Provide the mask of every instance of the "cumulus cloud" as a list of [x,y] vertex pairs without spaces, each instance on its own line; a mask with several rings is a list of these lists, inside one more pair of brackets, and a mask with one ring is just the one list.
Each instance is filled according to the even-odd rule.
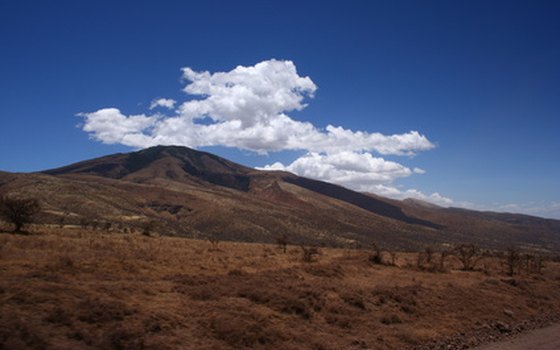
[[142,132],[154,126],[157,121],[157,117],[153,116],[139,115],[124,116],[117,108],[104,108],[92,113],[84,113],[78,114],[84,118],[83,130],[89,133],[91,138],[107,144],[113,144],[117,143],[124,144],[141,144],[149,141],[149,137]]
[[400,200],[409,198],[416,199],[432,203],[440,206],[447,207],[457,204],[450,198],[443,196],[437,192],[426,194],[418,190],[414,189],[401,190],[393,186],[381,184],[375,186],[375,188],[368,191],[377,194],[387,197]]
[[[81,114],[86,117],[83,130],[88,132],[95,139],[107,143],[120,143],[134,147],[147,147],[159,144],[171,144],[195,147],[222,145],[262,153],[286,150],[307,150],[311,152],[367,151],[387,155],[410,155],[433,148],[433,144],[423,135],[416,131],[392,135],[349,130],[339,126],[327,125],[323,130],[308,122],[297,121],[286,113],[304,109],[307,105],[304,100],[313,97],[317,87],[311,79],[299,75],[292,61],[267,60],[250,67],[239,66],[228,72],[211,73],[207,71],[197,72],[190,68],[182,68],[183,78],[187,83],[183,91],[192,98],[180,104],[176,114],[159,118],[141,130],[117,128],[110,138],[106,138],[105,129],[98,129],[98,118],[102,119],[104,125],[110,122],[100,111]],[[168,99],[157,99],[151,103],[151,109],[160,106],[173,108],[175,101]],[[128,133],[141,133],[146,137],[126,142]],[[114,123],[122,125],[124,119],[130,118],[113,108],[118,114]]]
[[176,101],[172,99],[163,98],[159,98],[152,101],[149,108],[150,110],[154,109],[158,107],[163,107],[169,109],[173,109],[176,103]]
[[[83,129],[94,139],[109,144],[117,143],[133,147],[142,148],[158,145],[181,145],[195,148],[207,146],[227,146],[263,154],[287,150],[303,150],[307,153],[286,166],[278,162],[263,168],[287,170],[300,175],[340,184],[357,190],[374,192],[384,186],[402,192],[391,186],[395,179],[425,173],[424,169],[416,168],[411,169],[401,164],[379,157],[387,155],[412,156],[419,152],[429,150],[436,147],[427,137],[413,130],[401,134],[387,135],[376,132],[347,129],[341,126],[327,125],[323,128],[309,122],[299,121],[290,116],[291,112],[303,110],[318,89],[310,77],[299,75],[294,62],[271,59],[252,66],[240,66],[225,72],[196,71],[188,67],[182,69],[182,77],[185,84],[183,90],[188,97],[184,102],[177,104],[176,100],[161,98],[153,100],[149,108],[164,107],[171,110],[169,115],[157,114],[126,115],[116,108],[106,108],[93,112],[80,114],[84,119]],[[446,201],[434,195],[425,197],[435,201]]]
[[345,151],[332,154],[309,153],[297,159],[292,163],[286,166],[278,162],[261,168],[264,170],[283,170],[307,177],[335,183],[361,191],[370,191],[374,190],[376,185],[388,183],[392,182],[395,178],[411,176],[412,172],[410,169],[398,163],[386,160],[382,158],[372,156],[370,153],[361,153]]

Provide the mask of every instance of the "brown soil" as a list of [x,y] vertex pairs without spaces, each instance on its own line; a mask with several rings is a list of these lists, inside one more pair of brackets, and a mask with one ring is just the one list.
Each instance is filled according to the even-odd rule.
[[369,252],[362,250],[322,249],[313,263],[303,263],[301,247],[289,246],[285,255],[279,246],[261,244],[214,242],[167,237],[149,237],[133,234],[111,234],[66,228],[49,231],[43,228],[30,235],[0,234],[0,349],[355,349],[412,349],[461,348],[529,328],[533,325],[555,319],[560,313],[560,264],[547,262],[542,274],[505,277],[498,261],[492,258],[480,261],[475,272],[458,271],[458,261],[449,258],[445,272],[420,271],[415,267],[416,253],[401,253],[396,256],[397,266],[372,265],[368,259]]
[[549,350],[555,350],[560,349],[560,324],[556,324],[551,326],[529,332],[518,337],[499,342],[478,347],[473,350],[524,350],[528,349]]

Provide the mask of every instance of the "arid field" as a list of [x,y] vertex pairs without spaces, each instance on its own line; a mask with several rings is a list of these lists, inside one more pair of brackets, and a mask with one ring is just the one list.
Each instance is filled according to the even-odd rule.
[[547,259],[540,273],[519,269],[513,277],[506,275],[502,259],[491,257],[478,259],[473,271],[462,271],[460,261],[454,256],[447,257],[441,270],[438,253],[433,253],[433,265],[418,264],[418,253],[382,253],[381,265],[371,262],[372,250],[320,248],[309,263],[304,261],[301,246],[288,245],[285,254],[281,246],[269,244],[235,243],[85,230],[68,227],[62,228],[35,226],[28,235],[0,234],[0,349],[335,349],[461,349],[556,321],[560,313],[560,264]]

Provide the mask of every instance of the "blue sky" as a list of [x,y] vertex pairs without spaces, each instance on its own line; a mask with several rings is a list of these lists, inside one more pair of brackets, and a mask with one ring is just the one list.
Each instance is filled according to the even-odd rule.
[[[339,154],[314,145],[280,147],[279,151],[258,154],[244,143],[232,143],[245,149],[201,142],[195,145],[249,166],[262,167],[277,163],[289,170],[308,171],[308,175],[360,189],[376,188],[392,192],[396,198],[412,195],[449,205],[518,212],[560,218],[560,138],[556,137],[560,128],[560,3],[553,1],[284,1],[196,2],[174,1],[0,1],[0,119],[0,171],[37,171],[111,153],[135,150],[119,141],[105,145],[98,130],[84,132],[84,116],[106,108],[117,108],[123,117],[163,113],[172,118],[176,112],[159,107],[150,110],[150,104],[157,98],[175,99],[178,105],[204,96],[187,94],[182,90],[190,83],[181,69],[189,66],[194,72],[231,73],[238,65],[254,69],[259,63],[292,62],[299,78],[309,77],[316,88],[301,94],[300,108],[280,110],[296,122],[309,122],[322,138],[328,125],[387,136],[416,131],[435,147],[412,146],[406,155],[390,152],[380,153],[376,146],[366,150],[348,149],[351,154]],[[349,168],[371,161],[371,174],[348,177]],[[329,173],[311,171],[319,165],[331,167]],[[375,172],[389,167],[382,180]],[[223,122],[219,115],[208,123]],[[356,163],[348,165],[345,159],[355,159]],[[441,201],[434,193],[453,202]]]

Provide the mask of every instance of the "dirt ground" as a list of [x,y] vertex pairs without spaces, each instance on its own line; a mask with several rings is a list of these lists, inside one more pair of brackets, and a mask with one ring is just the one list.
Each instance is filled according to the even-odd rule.
[[[481,260],[474,271],[461,271],[459,261],[451,256],[445,263],[444,271],[418,269],[416,253],[396,253],[394,266],[373,264],[369,261],[370,251],[320,248],[312,262],[303,262],[301,246],[288,246],[286,254],[278,245],[218,242],[80,230],[66,227],[58,229],[35,228],[32,235],[0,234],[0,349],[326,349],[449,349],[470,347],[552,322],[560,315],[560,265],[547,261],[541,274],[523,274],[507,277],[496,257]],[[385,264],[391,263],[393,257],[385,252],[383,259]]]
[[478,347],[473,350],[524,350],[528,349],[549,350],[556,350],[560,349],[560,324],[556,324],[551,326],[535,330],[511,339]]

